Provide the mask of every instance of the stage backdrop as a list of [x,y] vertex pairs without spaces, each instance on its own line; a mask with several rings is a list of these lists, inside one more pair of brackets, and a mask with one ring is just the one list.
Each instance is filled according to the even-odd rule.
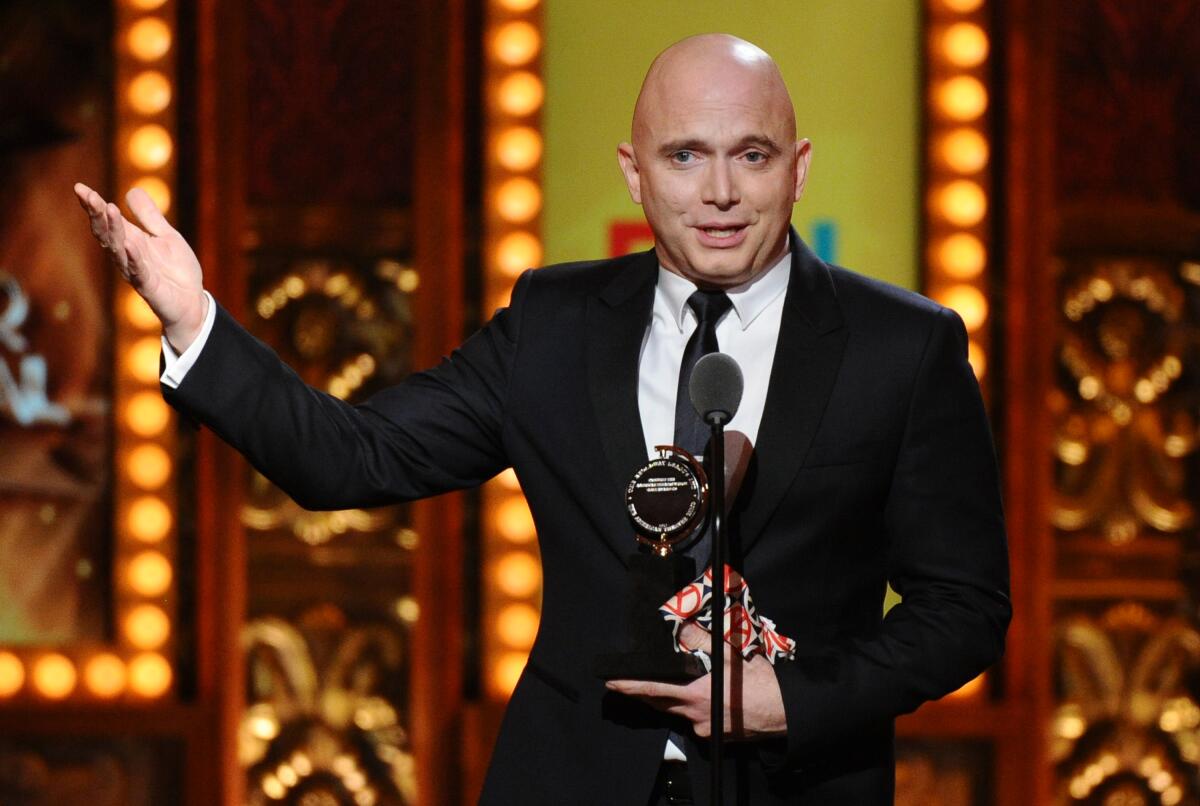
[[917,283],[918,173],[919,162],[918,33],[919,11],[917,0],[760,0],[736,5],[722,0],[547,0],[544,5],[545,48],[542,62],[546,84],[543,230],[547,263],[596,257],[647,247],[640,209],[630,201],[617,167],[616,145],[629,138],[631,110],[645,70],[654,56],[673,41],[695,33],[725,30],[760,45],[777,59],[794,98],[800,134],[812,140],[815,150],[806,192],[793,217],[800,234],[824,257],[894,283],[913,288]]

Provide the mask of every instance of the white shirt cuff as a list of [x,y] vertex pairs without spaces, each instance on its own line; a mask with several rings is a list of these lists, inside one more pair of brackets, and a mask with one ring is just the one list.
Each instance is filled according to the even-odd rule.
[[207,310],[201,330],[197,336],[181,355],[176,353],[164,335],[161,340],[165,368],[159,381],[170,388],[178,388],[187,373],[197,360],[213,328],[216,314],[216,302],[206,289],[204,293],[208,302]]

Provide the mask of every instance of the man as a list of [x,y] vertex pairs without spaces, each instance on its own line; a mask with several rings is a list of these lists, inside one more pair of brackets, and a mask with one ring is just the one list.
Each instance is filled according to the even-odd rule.
[[[965,358],[965,333],[957,316],[927,300],[824,264],[788,228],[791,209],[803,190],[812,147],[796,137],[794,111],[776,65],[757,47],[725,35],[704,35],[671,46],[651,66],[635,108],[632,143],[619,146],[619,164],[656,237],[655,251],[611,260],[546,268],[521,276],[508,306],[438,366],[353,407],[310,389],[206,296],[193,253],[139,191],[128,198],[146,233],[85,187],[76,186],[98,239],[163,321],[167,400],[220,434],[305,507],[326,508],[382,504],[476,484],[511,465],[521,480],[538,528],[544,571],[542,626],[504,720],[484,789],[483,802],[532,804],[677,802],[689,779],[697,803],[707,802],[708,677],[680,686],[638,681],[601,682],[592,675],[592,658],[623,644],[622,624],[608,616],[623,606],[632,533],[622,503],[624,485],[654,447],[679,434],[677,399],[681,363],[698,333],[717,340],[746,370],[746,395],[732,427],[757,446],[730,520],[734,562],[745,574],[759,610],[798,644],[794,660],[730,662],[726,803],[890,803],[893,786],[893,718],[966,682],[999,658],[1010,613],[1005,542],[994,457],[977,385]],[[888,580],[905,598],[881,620],[883,593]],[[691,646],[707,637],[693,626],[682,637]]]

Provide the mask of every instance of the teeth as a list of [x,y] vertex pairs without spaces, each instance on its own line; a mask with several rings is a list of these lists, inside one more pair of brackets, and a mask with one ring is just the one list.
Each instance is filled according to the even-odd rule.
[[705,232],[711,236],[721,238],[731,237],[737,230],[735,229],[721,229],[705,228]]

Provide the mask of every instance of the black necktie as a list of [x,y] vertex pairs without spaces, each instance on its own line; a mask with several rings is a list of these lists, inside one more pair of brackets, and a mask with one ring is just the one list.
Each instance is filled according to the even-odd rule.
[[690,397],[689,383],[694,366],[702,356],[719,350],[716,329],[717,323],[730,309],[732,304],[725,292],[698,290],[686,302],[696,315],[698,323],[684,350],[679,374],[675,414],[674,443],[700,459],[709,440],[710,428],[701,418],[692,404]]
[[[719,350],[716,329],[718,322],[732,308],[732,302],[723,291],[697,290],[686,302],[696,315],[698,323],[684,350],[678,381],[675,415],[674,444],[694,455],[698,460],[702,460],[710,435],[710,427],[700,417],[691,403],[689,385],[693,367],[702,356]],[[707,540],[705,535],[701,535],[685,549],[686,553],[696,558],[702,565],[708,562]]]

